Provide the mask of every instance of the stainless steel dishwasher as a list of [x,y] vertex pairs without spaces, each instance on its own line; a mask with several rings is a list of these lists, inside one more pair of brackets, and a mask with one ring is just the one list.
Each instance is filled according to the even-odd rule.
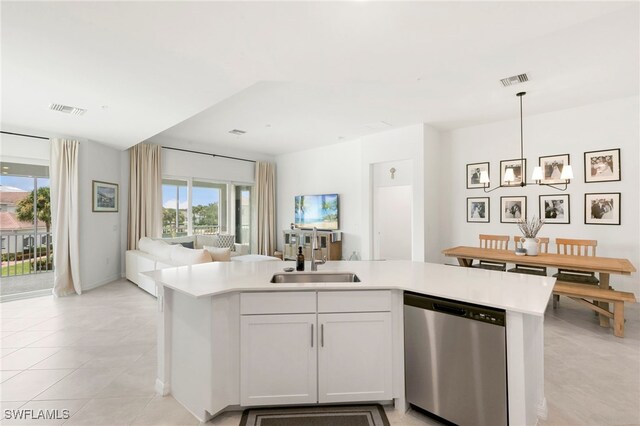
[[409,403],[449,422],[461,425],[479,425],[495,426],[508,424],[505,311],[406,292],[404,299],[405,355],[406,398]]

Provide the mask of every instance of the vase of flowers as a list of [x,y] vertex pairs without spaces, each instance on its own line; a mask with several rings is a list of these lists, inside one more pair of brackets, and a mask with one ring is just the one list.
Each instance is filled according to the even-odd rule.
[[540,240],[536,237],[539,231],[544,224],[544,220],[534,216],[530,221],[525,218],[520,219],[517,223],[519,228],[523,235],[521,239],[522,246],[526,250],[526,254],[530,256],[536,256],[538,253],[539,242]]

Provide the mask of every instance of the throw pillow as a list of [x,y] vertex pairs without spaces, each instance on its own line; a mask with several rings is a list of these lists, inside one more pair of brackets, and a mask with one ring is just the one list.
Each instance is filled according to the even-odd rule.
[[143,237],[139,241],[138,246],[140,250],[147,253],[157,257],[162,260],[169,260],[171,255],[171,246],[163,241],[150,239],[152,238]]
[[194,242],[192,241],[188,242],[184,242],[174,243],[172,244],[175,245],[177,244],[182,246],[188,249],[194,249]]
[[204,249],[208,251],[213,261],[226,262],[231,261],[231,253],[230,248],[223,248],[208,246],[204,246]]
[[154,243],[153,239],[146,237],[144,237],[139,240],[138,245],[138,249],[141,251],[148,253],[151,251]]
[[171,261],[177,264],[182,265],[191,265],[211,262],[211,257],[207,251],[203,249],[189,249],[184,247],[180,245],[176,245],[171,248]]
[[217,247],[222,248],[229,248],[231,251],[235,251],[235,235],[224,234],[220,234],[219,236],[218,234],[218,244],[216,244]]

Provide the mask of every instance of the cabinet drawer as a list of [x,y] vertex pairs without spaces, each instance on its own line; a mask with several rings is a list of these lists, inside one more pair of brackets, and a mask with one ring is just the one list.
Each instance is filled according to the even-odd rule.
[[326,291],[318,292],[318,313],[363,312],[391,311],[391,292],[388,290],[365,290],[361,291]]
[[270,292],[242,293],[240,299],[240,311],[242,315],[257,314],[283,314],[312,313],[316,313],[316,293],[312,291],[306,292],[297,292],[275,291]]

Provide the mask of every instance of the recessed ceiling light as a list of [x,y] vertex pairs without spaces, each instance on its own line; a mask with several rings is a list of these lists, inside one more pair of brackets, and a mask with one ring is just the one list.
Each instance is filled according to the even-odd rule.
[[236,129],[234,129],[228,132],[235,135],[243,135],[247,132],[242,130]]
[[4,170],[8,170],[10,168],[8,166],[4,166],[2,167]]
[[386,129],[390,127],[394,127],[391,124],[384,121],[380,121],[378,122],[370,123],[365,125],[365,127],[369,130],[381,130]]
[[48,105],[51,110],[57,111],[68,114],[75,115],[84,115],[87,110],[81,108],[65,105],[52,103],[52,104]]

